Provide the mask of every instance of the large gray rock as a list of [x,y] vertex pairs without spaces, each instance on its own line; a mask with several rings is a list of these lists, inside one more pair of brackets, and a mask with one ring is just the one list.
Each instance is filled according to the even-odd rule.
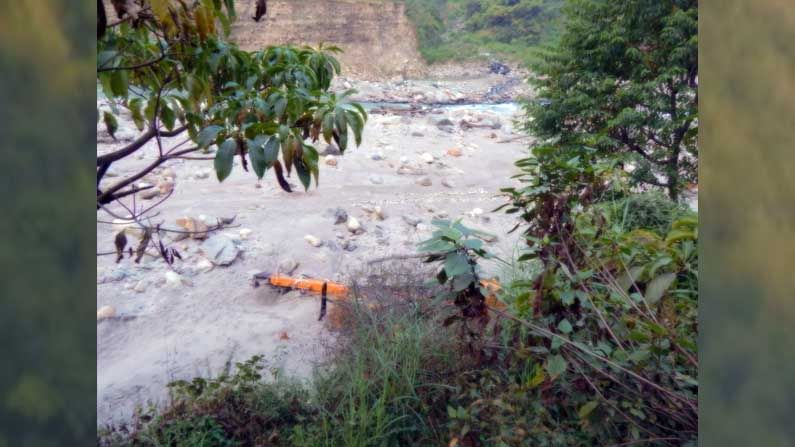
[[234,262],[239,254],[239,249],[232,239],[222,234],[218,234],[211,237],[204,241],[201,246],[201,250],[214,265],[227,266]]

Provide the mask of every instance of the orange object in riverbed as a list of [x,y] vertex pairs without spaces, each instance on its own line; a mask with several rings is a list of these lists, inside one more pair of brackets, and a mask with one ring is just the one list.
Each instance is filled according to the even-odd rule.
[[322,293],[323,283],[327,284],[327,293],[330,295],[340,297],[348,295],[348,288],[342,284],[326,281],[314,279],[303,279],[277,275],[272,275],[268,277],[268,281],[271,285],[279,287],[308,290],[317,293]]

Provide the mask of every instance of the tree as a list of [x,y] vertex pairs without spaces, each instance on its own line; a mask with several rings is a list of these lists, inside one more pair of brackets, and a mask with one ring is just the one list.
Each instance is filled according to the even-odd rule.
[[[367,116],[361,105],[345,100],[353,91],[347,91],[339,95],[329,91],[333,75],[340,73],[340,65],[333,56],[340,48],[321,45],[318,49],[277,46],[254,52],[243,51],[227,40],[235,13],[233,0],[172,1],[166,0],[116,0],[112,2],[117,18],[106,17],[104,3],[98,0],[97,80],[111,103],[111,111],[104,112],[102,118],[111,137],[116,132],[119,108],[127,109],[141,133],[139,137],[122,148],[97,157],[97,209],[142,190],[135,183],[167,161],[199,152],[207,154],[210,146],[217,145],[218,149],[213,158],[218,181],[222,181],[229,176],[237,156],[245,170],[250,166],[259,179],[271,168],[281,187],[290,193],[290,187],[284,177],[294,170],[305,189],[309,188],[313,176],[317,185],[319,175],[318,152],[310,143],[321,139],[336,142],[342,152],[347,148],[350,130],[357,145],[361,143],[361,135]],[[150,141],[156,141],[158,157],[140,171],[107,185],[101,183],[110,166],[140,150]],[[169,148],[163,147],[162,137],[173,137],[187,132],[188,147],[178,144]]]
[[596,159],[617,161],[633,167],[630,178],[635,186],[664,188],[672,199],[676,200],[684,186],[697,179],[698,79],[697,0],[570,0],[565,8],[567,23],[559,42],[541,52],[533,68],[537,75],[533,83],[543,100],[526,106],[530,117],[527,129],[542,139],[539,146],[554,145],[561,159],[572,159],[584,146],[595,150]]

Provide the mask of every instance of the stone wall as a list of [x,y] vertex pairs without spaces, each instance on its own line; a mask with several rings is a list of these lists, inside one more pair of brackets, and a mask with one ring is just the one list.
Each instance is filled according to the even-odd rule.
[[338,45],[345,52],[338,56],[343,66],[343,75],[364,78],[380,78],[398,75],[415,76],[423,72],[424,64],[418,51],[414,28],[406,16],[403,3],[388,1],[322,0],[294,0],[268,1],[268,14],[256,23],[253,18],[256,0],[236,0],[236,9],[239,16],[233,28],[232,38],[244,49],[253,50],[276,44],[305,44],[314,46],[321,42]]

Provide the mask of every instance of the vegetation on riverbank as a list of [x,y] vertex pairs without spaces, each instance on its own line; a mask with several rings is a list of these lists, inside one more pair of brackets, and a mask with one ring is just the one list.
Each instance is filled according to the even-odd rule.
[[550,42],[557,37],[562,19],[561,8],[562,0],[406,0],[407,14],[416,27],[420,53],[430,63],[475,58],[488,59],[506,57],[525,64],[532,60],[532,52],[537,45]]

